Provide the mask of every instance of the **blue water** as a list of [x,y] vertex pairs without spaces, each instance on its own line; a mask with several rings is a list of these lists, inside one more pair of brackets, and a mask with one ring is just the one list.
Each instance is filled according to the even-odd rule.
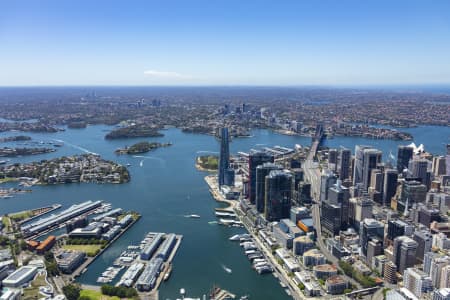
[[[219,148],[218,140],[210,136],[184,133],[177,129],[164,130],[165,137],[156,138],[119,140],[105,140],[104,135],[112,128],[108,126],[91,126],[85,129],[69,129],[63,132],[44,134],[28,134],[35,140],[62,140],[66,142],[57,152],[42,155],[14,158],[12,162],[26,162],[91,151],[122,164],[130,163],[131,180],[128,184],[116,185],[74,184],[50,186],[34,186],[32,194],[22,194],[9,199],[0,199],[0,214],[60,203],[65,206],[91,199],[102,199],[126,210],[135,210],[143,214],[141,220],[116,242],[90,266],[88,271],[80,278],[80,282],[94,284],[100,273],[130,244],[139,242],[148,231],[173,232],[184,236],[181,246],[174,261],[174,267],[172,275],[168,282],[164,282],[160,289],[160,299],[175,298],[182,287],[186,289],[191,296],[199,297],[216,284],[239,295],[249,294],[252,299],[290,299],[272,275],[263,276],[257,275],[237,244],[229,241],[229,237],[243,229],[232,229],[207,223],[215,220],[214,208],[220,206],[210,195],[204,179],[206,173],[197,171],[194,165],[195,158],[199,151],[208,151],[217,152]],[[266,130],[253,130],[251,138],[234,139],[231,144],[231,152],[246,151],[252,148],[277,145],[289,147],[299,144],[306,146],[310,144],[310,138],[279,135]],[[424,143],[426,149],[434,153],[444,153],[445,148],[443,144],[449,141],[450,127],[421,127],[411,129],[417,143]],[[142,140],[172,142],[173,146],[159,149],[141,157],[125,156],[116,156],[113,150]],[[386,140],[373,140],[358,138],[335,138],[324,143],[333,147],[345,146],[353,150],[355,145],[360,143],[373,145],[384,151],[393,150],[395,155],[396,145],[405,143]],[[182,216],[188,214],[199,214],[201,219],[190,219]],[[228,274],[223,270],[222,264],[232,269],[234,273]],[[14,135],[18,133],[1,133],[0,137]],[[14,182],[1,187],[15,186]]]

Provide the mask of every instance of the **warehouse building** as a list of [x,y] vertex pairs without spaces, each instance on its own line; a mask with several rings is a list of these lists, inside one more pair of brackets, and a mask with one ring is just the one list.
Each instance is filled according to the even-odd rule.
[[128,214],[122,218],[118,223],[118,225],[119,225],[123,228],[127,227],[133,220],[133,218],[131,214]]
[[139,278],[136,284],[136,288],[140,291],[148,291],[152,290],[155,286],[158,276],[159,275],[163,265],[163,259],[158,257],[154,259],[153,259],[149,262]]
[[158,251],[156,255],[156,257],[160,257],[161,258],[165,261],[168,259],[176,243],[176,238],[175,234],[172,233],[167,235],[166,238]]
[[23,286],[28,283],[34,278],[37,273],[37,267],[23,266],[15,271],[7,277],[2,281],[3,286],[13,288],[18,288]]
[[142,260],[150,260],[150,259],[156,251],[163,240],[163,233],[156,233],[150,242],[146,244],[141,252],[140,256]]

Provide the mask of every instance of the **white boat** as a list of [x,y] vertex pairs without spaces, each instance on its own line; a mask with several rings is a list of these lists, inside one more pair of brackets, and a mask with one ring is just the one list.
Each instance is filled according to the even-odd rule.
[[229,240],[234,241],[239,241],[240,239],[240,235],[236,234],[238,235],[235,235],[229,238]]
[[225,271],[230,274],[232,273],[232,269],[229,268],[224,265],[222,265],[222,267],[224,270]]

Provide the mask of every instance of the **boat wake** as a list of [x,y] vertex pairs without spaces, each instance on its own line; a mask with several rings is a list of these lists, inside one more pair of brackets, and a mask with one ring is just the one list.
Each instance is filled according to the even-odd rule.
[[142,166],[143,168],[144,162],[144,161],[149,159],[158,161],[162,163],[163,165],[165,162],[165,160],[157,157],[150,156],[134,155],[133,154],[133,158],[140,158],[142,159],[139,164],[141,168]]
[[51,139],[54,141],[61,143],[63,143],[71,147],[79,150],[85,153],[89,154],[98,155],[98,153],[93,152],[87,149],[82,147],[65,141],[58,139]]
[[201,150],[200,150],[195,153],[199,154],[204,153],[219,154],[219,152],[215,151]]
[[231,269],[227,267],[223,264],[222,263],[222,267],[224,271],[230,274],[232,273],[232,269]]

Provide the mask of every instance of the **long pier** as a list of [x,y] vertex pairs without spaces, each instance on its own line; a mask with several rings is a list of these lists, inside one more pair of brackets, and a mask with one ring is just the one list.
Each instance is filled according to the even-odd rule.
[[85,272],[90,264],[91,264],[101,255],[117,240],[127,231],[142,217],[138,215],[137,219],[135,219],[126,227],[115,237],[102,249],[100,250],[98,254],[91,258],[89,256],[86,261],[81,265],[72,273],[72,277],[75,278],[79,276]]

